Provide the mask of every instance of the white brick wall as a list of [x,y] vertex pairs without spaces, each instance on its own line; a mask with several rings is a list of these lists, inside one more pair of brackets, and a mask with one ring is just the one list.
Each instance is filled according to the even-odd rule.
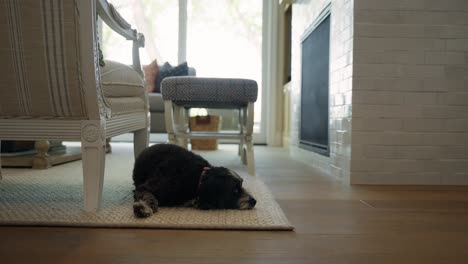
[[355,0],[354,21],[353,70],[352,99],[351,182],[358,184],[468,184],[468,0]]
[[[468,0],[459,0],[303,0],[293,5],[292,73],[292,140],[291,155],[342,179],[350,179],[354,184],[468,184]],[[329,2],[331,6],[330,113],[330,138],[331,154],[329,158],[298,148],[298,135],[300,96],[300,40],[302,35]]]
[[[293,5],[292,38],[292,76],[291,87],[292,91],[291,102],[292,111],[291,120],[291,155],[296,158],[346,181],[349,181],[351,149],[351,112],[352,90],[353,30],[353,8],[354,0],[307,0],[298,2]],[[300,47],[300,41],[303,34],[311,25],[326,6],[331,3],[331,29],[330,36],[331,40],[330,57],[330,127],[330,158],[298,148],[299,131],[301,78]]]

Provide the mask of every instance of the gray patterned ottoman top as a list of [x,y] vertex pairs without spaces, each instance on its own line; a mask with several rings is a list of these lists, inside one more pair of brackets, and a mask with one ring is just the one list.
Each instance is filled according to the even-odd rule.
[[257,100],[258,88],[256,81],[247,79],[221,78],[209,78],[186,76],[181,77],[168,77],[163,80],[161,86],[161,91],[163,100],[172,100],[174,103],[188,107],[207,107],[220,108],[245,106],[249,102],[254,102]]

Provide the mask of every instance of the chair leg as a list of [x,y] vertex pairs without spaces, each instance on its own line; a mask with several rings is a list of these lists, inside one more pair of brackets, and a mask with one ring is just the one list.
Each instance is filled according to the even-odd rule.
[[96,212],[99,210],[101,203],[103,187],[105,162],[105,146],[106,142],[104,138],[104,133],[103,128],[96,124],[100,121],[87,121],[82,123],[82,138],[81,143],[83,172],[84,204],[84,210],[88,212]]
[[148,147],[149,143],[149,133],[148,128],[144,128],[144,129],[137,130],[133,132],[134,136],[134,152],[135,160],[143,150]]
[[103,184],[104,177],[105,157],[105,146],[103,143],[102,145],[90,146],[82,147],[82,160],[83,166],[84,188],[84,210],[90,212],[96,212],[100,208],[102,196]]
[[37,153],[34,158],[32,164],[32,168],[35,169],[46,169],[51,167],[52,166],[48,152],[50,147],[50,142],[47,140],[37,140],[39,141],[35,141],[35,148],[37,152]]

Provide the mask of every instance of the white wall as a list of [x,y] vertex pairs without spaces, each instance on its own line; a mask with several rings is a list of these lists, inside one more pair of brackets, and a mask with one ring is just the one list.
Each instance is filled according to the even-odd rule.
[[363,184],[468,184],[468,0],[354,0],[354,37],[353,99],[351,182]]
[[[325,171],[345,181],[349,179],[351,150],[350,146],[351,140],[351,118],[352,59],[353,45],[352,39],[353,33],[353,0],[298,0],[293,3],[292,34],[292,56],[291,105],[292,110],[291,119],[291,144],[290,149],[292,157]],[[301,74],[301,37],[319,15],[331,2],[330,63],[330,146],[330,158],[298,148],[300,112]]]

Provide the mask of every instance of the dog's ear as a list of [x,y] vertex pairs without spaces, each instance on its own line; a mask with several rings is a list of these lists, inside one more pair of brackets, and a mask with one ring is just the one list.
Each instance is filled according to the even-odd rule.
[[224,167],[213,167],[210,169],[202,172],[198,189],[199,207],[201,209],[219,209],[236,208],[238,197],[233,191],[243,180],[234,172]]
[[208,175],[210,171],[210,167],[204,167],[201,173],[200,179],[200,183],[204,182],[208,178],[207,174]]
[[242,183],[243,182],[243,178],[233,170],[229,169],[228,169],[232,176],[237,179]]
[[216,201],[216,196],[217,196],[216,192],[218,191],[215,185],[211,184],[204,183],[199,190],[198,195],[198,196],[195,203],[194,202],[195,207],[204,210],[216,209],[218,207],[215,205]]
[[208,170],[203,170],[200,177],[200,181],[198,189],[198,200],[197,207],[204,210],[215,209],[219,207],[218,203],[223,203],[218,198],[220,197],[223,187],[223,178],[218,175],[218,169],[206,169]]

